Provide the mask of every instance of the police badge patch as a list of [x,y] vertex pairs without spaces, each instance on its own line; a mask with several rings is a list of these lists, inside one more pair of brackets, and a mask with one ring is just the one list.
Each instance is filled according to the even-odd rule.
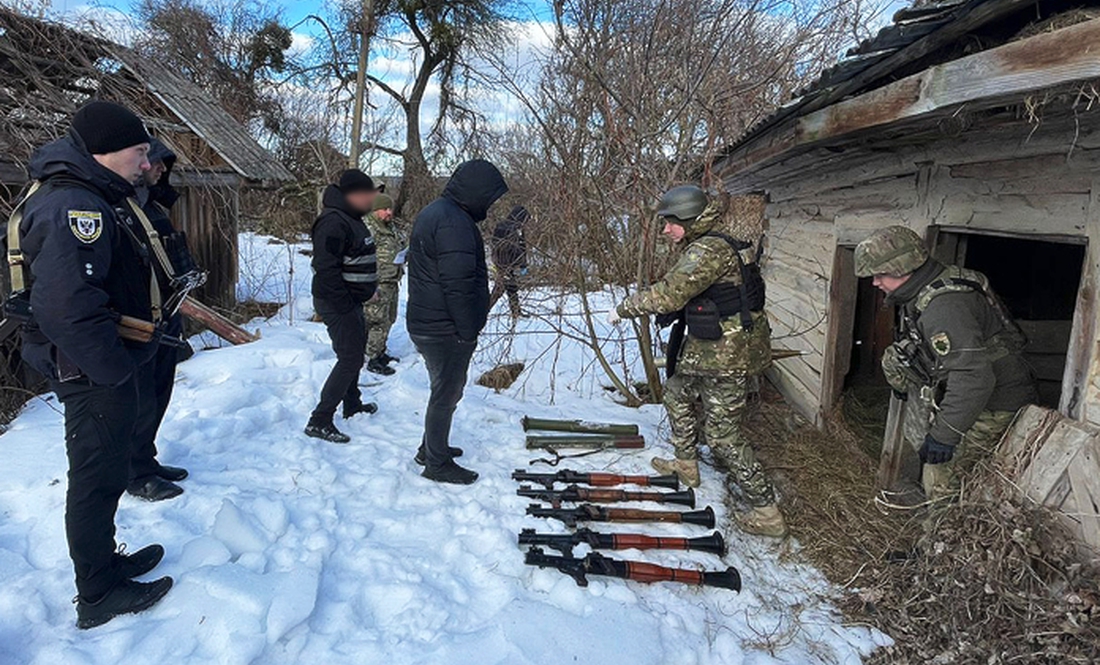
[[102,212],[92,211],[69,210],[68,215],[69,225],[73,234],[77,239],[86,244],[94,243],[102,234],[103,226]]
[[943,356],[947,356],[951,349],[951,344],[947,333],[941,332],[932,336],[930,340],[931,345],[936,354]]

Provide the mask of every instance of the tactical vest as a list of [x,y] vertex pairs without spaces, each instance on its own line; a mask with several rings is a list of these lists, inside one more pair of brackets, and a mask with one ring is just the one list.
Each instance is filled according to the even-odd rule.
[[737,240],[725,234],[714,232],[708,232],[701,237],[716,237],[730,245],[737,260],[740,279],[739,283],[721,282],[713,284],[686,304],[688,317],[716,316],[719,320],[739,315],[743,330],[752,330],[753,325],[752,313],[764,310],[766,291],[759,264],[761,249],[755,244]]
[[977,292],[983,295],[990,307],[997,314],[1003,328],[986,341],[991,360],[995,361],[1023,350],[1028,341],[1026,335],[989,286],[988,278],[983,273],[954,266],[948,266],[931,282],[920,290],[911,307],[902,308],[895,342],[902,365],[913,372],[918,383],[935,388],[938,382],[934,374],[936,362],[931,350],[921,334],[918,325],[919,318],[936,297],[949,293],[962,293]]

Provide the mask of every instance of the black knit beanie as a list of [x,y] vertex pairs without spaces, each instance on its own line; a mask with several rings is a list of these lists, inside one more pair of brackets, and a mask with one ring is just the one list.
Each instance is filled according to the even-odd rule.
[[138,144],[150,142],[150,138],[141,119],[130,110],[118,104],[104,101],[93,101],[86,104],[77,111],[71,121],[72,128],[80,137],[91,154],[105,154],[118,151]]
[[347,169],[340,176],[338,184],[338,188],[345,194],[360,191],[378,191],[372,179],[361,171],[357,169]]

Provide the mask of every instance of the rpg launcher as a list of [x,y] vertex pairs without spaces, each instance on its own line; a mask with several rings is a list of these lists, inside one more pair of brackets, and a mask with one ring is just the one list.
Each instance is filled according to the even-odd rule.
[[579,586],[588,586],[587,575],[597,575],[637,581],[643,583],[669,581],[701,586],[710,586],[729,589],[740,592],[741,586],[741,579],[737,570],[731,566],[722,572],[706,572],[691,570],[670,568],[642,562],[616,560],[593,552],[582,558],[548,555],[541,548],[535,547],[526,552],[524,563],[542,568],[555,568],[573,578]]
[[518,541],[520,545],[543,546],[556,550],[568,556],[572,556],[574,547],[583,544],[595,549],[610,550],[623,550],[627,549],[644,550],[658,549],[662,550],[699,551],[723,556],[726,552],[726,544],[720,532],[716,531],[708,536],[693,538],[669,537],[654,537],[637,534],[601,534],[586,528],[581,528],[570,534],[539,534],[533,529],[525,529],[519,534]]
[[650,523],[655,522],[693,524],[711,529],[715,527],[715,514],[709,506],[702,510],[689,512],[669,511],[650,511],[620,508],[611,508],[589,504],[582,504],[572,508],[549,508],[536,504],[530,504],[525,513],[532,516],[557,519],[572,528],[580,522]]
[[621,436],[601,434],[578,434],[544,435],[527,434],[526,439],[526,447],[533,450],[540,449],[552,450],[560,448],[577,448],[593,450],[618,449],[639,449],[645,447],[645,440],[643,436]]
[[554,473],[530,473],[518,468],[512,475],[512,479],[521,482],[532,482],[542,485],[548,489],[552,489],[555,483],[578,484],[600,487],[610,487],[629,484],[650,487],[661,487],[674,490],[680,490],[679,478],[675,475],[654,476],[624,475],[605,473],[585,473],[572,470],[560,470]]
[[598,434],[623,437],[633,437],[639,435],[638,425],[597,423],[579,420],[567,420],[545,419],[526,416],[520,421],[525,432],[538,431],[564,432],[578,434]]
[[644,501],[682,505],[695,508],[695,492],[691,489],[680,492],[628,491],[613,489],[592,489],[571,485],[559,491],[531,487],[524,485],[517,490],[517,495],[547,502],[557,507],[564,502],[576,502],[589,501],[597,503],[611,503],[633,501]]

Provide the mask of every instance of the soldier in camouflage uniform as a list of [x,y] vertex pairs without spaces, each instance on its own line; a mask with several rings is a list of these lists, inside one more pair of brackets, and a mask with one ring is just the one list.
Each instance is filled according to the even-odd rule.
[[937,501],[953,498],[959,490],[959,475],[995,448],[1019,408],[1037,398],[1034,378],[1021,353],[1027,340],[981,273],[943,264],[930,258],[921,237],[907,227],[893,226],[878,231],[857,246],[854,258],[857,276],[873,277],[875,286],[887,294],[887,303],[899,307],[899,323],[893,344],[883,353],[882,368],[897,397],[920,400],[919,408],[907,408],[907,414],[926,414],[927,421],[915,424],[926,432],[918,450],[923,467],[921,481],[928,500]]
[[[687,246],[677,263],[658,283],[625,299],[612,315],[612,321],[646,315],[663,315],[683,311],[688,333],[676,359],[676,370],[665,386],[664,403],[669,417],[676,460],[655,458],[652,466],[662,473],[676,473],[688,486],[699,486],[698,441],[702,434],[719,464],[729,469],[731,484],[736,484],[754,508],[736,519],[744,532],[779,537],[786,534],[786,526],[771,483],[740,430],[746,404],[749,377],[763,371],[771,363],[769,322],[764,311],[764,286],[757,261],[759,236],[750,239],[729,237],[725,208],[696,186],[675,187],[663,196],[658,213],[666,222],[664,233],[674,242]],[[695,406],[702,402],[701,418]]]
[[367,369],[374,373],[388,376],[396,372],[388,365],[399,360],[386,352],[389,332],[397,317],[399,283],[402,277],[403,267],[394,263],[406,243],[399,230],[399,220],[393,214],[393,199],[384,193],[376,197],[372,213],[367,217],[366,222],[377,247],[378,288],[376,297],[363,305],[368,326],[367,359]]

